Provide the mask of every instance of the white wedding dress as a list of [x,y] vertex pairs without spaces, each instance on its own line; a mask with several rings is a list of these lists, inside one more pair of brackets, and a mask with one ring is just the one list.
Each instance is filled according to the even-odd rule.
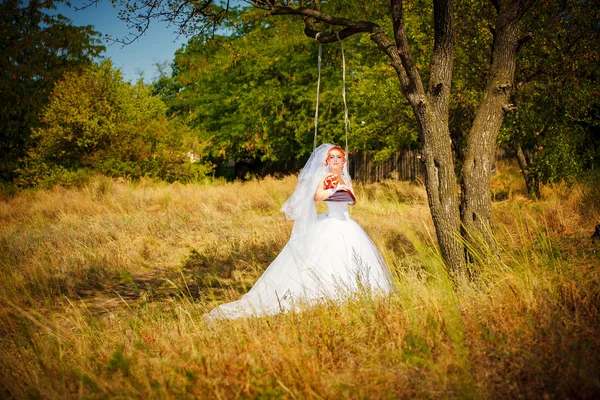
[[389,271],[379,251],[366,233],[348,214],[348,203],[328,203],[329,213],[318,215],[318,220],[304,236],[293,235],[281,252],[249,291],[237,301],[220,305],[206,315],[210,317],[233,319],[246,316],[255,316],[275,314],[283,311],[296,309],[301,304],[311,303],[323,299],[342,299],[359,290],[366,290],[372,293],[389,293],[391,286]]
[[[370,294],[387,293],[391,290],[390,273],[379,251],[364,230],[349,216],[347,203],[327,202],[329,213],[317,215],[314,197],[316,189],[330,170],[324,162],[333,144],[323,144],[314,151],[299,176],[295,191],[281,208],[287,218],[295,221],[291,237],[287,244],[251,289],[240,300],[219,305],[204,317],[233,319],[242,317],[269,315],[300,308],[325,299],[342,300],[359,291]],[[341,174],[350,189],[351,183],[346,163]]]

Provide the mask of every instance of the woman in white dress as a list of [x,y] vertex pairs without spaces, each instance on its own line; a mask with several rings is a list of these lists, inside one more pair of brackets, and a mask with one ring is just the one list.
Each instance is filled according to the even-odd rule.
[[[345,153],[341,148],[330,144],[323,144],[314,151],[299,176],[295,191],[282,208],[287,218],[295,221],[290,239],[281,252],[249,291],[239,300],[216,307],[205,317],[233,319],[248,316],[268,315],[290,310],[325,299],[342,300],[352,293],[365,290],[371,293],[387,293],[392,289],[389,271],[379,251],[366,233],[348,214],[348,205],[354,203],[351,180],[347,171]],[[315,201],[327,201],[329,213],[317,215]],[[343,199],[343,191],[351,195]],[[342,201],[331,201],[338,197],[342,197]]]

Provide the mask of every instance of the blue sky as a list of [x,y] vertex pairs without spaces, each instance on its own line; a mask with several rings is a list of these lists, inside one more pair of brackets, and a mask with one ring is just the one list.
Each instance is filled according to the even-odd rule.
[[[148,84],[157,73],[154,63],[167,61],[170,63],[174,58],[175,51],[188,41],[184,35],[178,38],[173,26],[169,27],[166,23],[161,23],[153,21],[145,35],[141,37],[133,43],[125,46],[104,42],[106,49],[105,56],[112,59],[115,67],[120,68],[126,81],[137,81],[142,73],[145,80]],[[71,19],[74,25],[93,25],[95,30],[105,34],[109,34],[116,38],[124,38],[129,31],[125,22],[118,19],[118,10],[113,8],[109,0],[104,0],[86,10],[76,11],[61,4],[50,14],[59,13]],[[72,0],[72,4],[76,7],[85,2],[81,0]]]

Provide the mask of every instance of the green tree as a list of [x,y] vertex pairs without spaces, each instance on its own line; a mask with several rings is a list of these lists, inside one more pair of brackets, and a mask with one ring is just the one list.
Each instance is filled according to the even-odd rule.
[[[303,156],[312,149],[313,135],[314,91],[317,81],[316,57],[317,47],[306,41],[297,25],[285,19],[267,23],[259,11],[245,14],[243,20],[235,21],[234,31],[227,35],[199,35],[192,37],[184,48],[177,52],[173,65],[173,78],[160,80],[157,90],[170,106],[170,111],[184,116],[190,125],[198,127],[213,144],[212,150],[215,158],[239,160],[249,158],[265,161],[280,161]],[[332,60],[341,63],[340,49],[333,49],[334,54],[325,54],[323,65],[321,96],[320,140],[339,140],[343,135],[343,121],[341,91],[341,65],[332,65]]]
[[575,178],[592,168],[598,169],[599,139],[596,132],[599,124],[598,113],[600,106],[600,73],[600,2],[596,0],[567,0],[559,2],[548,0],[541,0],[539,4],[527,18],[532,34],[531,43],[524,47],[520,58],[516,89],[511,96],[517,112],[511,114],[501,136],[503,143],[516,154],[530,195],[538,198],[540,183]]
[[79,70],[89,65],[105,48],[100,45],[99,34],[89,26],[77,27],[71,25],[70,20],[60,15],[52,16],[47,13],[55,7],[55,1],[47,0],[29,0],[24,6],[22,0],[5,0],[0,3],[0,47],[2,51],[0,58],[0,133],[0,180],[9,181],[15,177],[14,171],[19,165],[19,161],[33,144],[31,130],[39,126],[40,112],[46,104],[54,84],[68,71]]
[[[173,72],[171,79],[163,75],[155,84],[155,90],[170,107],[170,112],[184,116],[190,125],[199,127],[204,137],[212,139],[214,158],[241,160],[249,158],[282,163],[305,156],[312,150],[315,89],[317,82],[317,45],[307,42],[300,26],[290,19],[264,20],[264,12],[251,9],[236,11],[241,17],[232,16],[226,26],[227,35],[194,35],[185,47],[178,51],[172,66]],[[417,129],[408,103],[398,96],[389,96],[397,87],[393,74],[389,72],[385,59],[369,41],[356,37],[345,41],[347,89],[351,123],[349,146],[351,150],[361,149],[378,150],[378,158],[383,159],[400,148],[417,147]],[[320,95],[319,141],[344,142],[341,46],[324,47]],[[374,18],[385,18],[378,4],[369,10]],[[383,91],[372,91],[373,86],[382,87]]]
[[147,176],[171,181],[194,179],[210,171],[207,165],[189,163],[185,158],[185,153],[190,147],[194,134],[176,119],[167,119],[166,106],[159,98],[152,96],[151,90],[140,81],[136,86],[123,81],[120,71],[113,68],[109,59],[99,66],[93,66],[79,72],[69,72],[56,84],[42,118],[42,126],[35,130],[36,147],[31,150],[26,169],[22,170],[21,184],[31,185],[60,181],[60,177],[81,169],[90,169],[113,177],[122,176],[136,178]]

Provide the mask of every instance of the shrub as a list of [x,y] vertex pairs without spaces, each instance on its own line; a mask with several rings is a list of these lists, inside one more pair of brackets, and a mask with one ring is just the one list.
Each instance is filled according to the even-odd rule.
[[148,177],[172,181],[178,180],[189,181],[203,177],[213,171],[210,164],[189,165],[185,155],[188,144],[194,140],[195,133],[175,118],[167,118],[165,105],[158,97],[153,97],[149,89],[140,82],[135,86],[123,81],[120,71],[113,69],[110,60],[80,72],[68,72],[55,87],[42,118],[42,127],[35,131],[36,147],[31,150],[24,162],[18,181],[20,186],[29,186],[63,184],[70,186],[70,182],[84,170],[96,171],[108,176],[133,178]]

